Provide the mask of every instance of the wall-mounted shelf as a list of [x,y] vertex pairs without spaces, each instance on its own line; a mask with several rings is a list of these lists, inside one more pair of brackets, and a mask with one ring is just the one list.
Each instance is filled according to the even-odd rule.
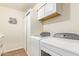
[[59,16],[61,15],[56,12],[52,14],[51,14],[40,19],[38,20],[40,21],[44,21],[49,19],[52,18]]

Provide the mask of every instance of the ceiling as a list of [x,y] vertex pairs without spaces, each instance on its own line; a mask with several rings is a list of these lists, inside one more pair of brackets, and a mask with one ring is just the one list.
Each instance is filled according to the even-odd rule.
[[4,6],[15,9],[25,12],[30,8],[31,8],[36,4],[34,3],[0,3],[0,6]]

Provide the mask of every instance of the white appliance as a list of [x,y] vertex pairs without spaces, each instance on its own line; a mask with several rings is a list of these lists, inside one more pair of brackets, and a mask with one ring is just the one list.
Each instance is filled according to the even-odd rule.
[[79,43],[79,41],[75,40],[64,39],[51,37],[45,37],[44,39],[43,37],[41,41],[40,39],[40,44],[41,56],[78,56],[79,54],[79,47],[78,49],[79,44],[76,43]]
[[[50,37],[47,37],[43,38],[43,40],[40,40],[40,44],[41,56],[59,56],[61,55],[55,52],[50,49],[50,45],[49,44],[44,42],[44,40],[48,39],[46,38],[51,39]],[[52,47],[51,46],[51,48],[52,48]]]
[[30,36],[29,46],[28,50],[29,48],[28,52],[30,53],[27,53],[31,56],[40,56],[40,43],[41,37],[39,36]]

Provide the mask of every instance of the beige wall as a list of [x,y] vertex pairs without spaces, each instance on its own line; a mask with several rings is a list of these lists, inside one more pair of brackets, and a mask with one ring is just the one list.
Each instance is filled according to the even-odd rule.
[[37,20],[37,14],[38,16],[37,12],[38,6],[42,5],[40,4],[38,4],[35,6],[34,7],[32,10],[31,24],[31,35],[39,35],[43,30],[43,26],[41,22]]
[[44,27],[43,25],[44,31],[55,32],[72,32],[79,33],[79,27],[78,29],[79,23],[79,4],[75,4],[73,3],[71,4],[63,4],[63,9],[62,7],[63,14],[62,12],[61,16],[53,18],[49,20],[44,22]]
[[[24,12],[19,11],[14,9],[9,8],[0,6],[0,33],[3,33],[4,35],[4,42],[5,40],[4,47],[4,52],[16,49],[23,48],[24,46],[24,22],[23,18],[24,16]],[[16,24],[10,24],[8,23],[9,17],[13,17],[17,19],[18,23]]]

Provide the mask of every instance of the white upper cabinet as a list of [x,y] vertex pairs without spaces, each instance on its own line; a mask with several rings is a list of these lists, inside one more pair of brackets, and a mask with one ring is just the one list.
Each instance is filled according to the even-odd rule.
[[49,3],[45,5],[45,16],[51,15],[50,14],[55,12],[56,10],[55,6],[57,5],[54,3]]
[[45,4],[41,6],[38,10],[38,20],[42,20],[41,21],[51,18],[61,15],[61,3],[45,3]]
[[42,5],[38,11],[38,19],[40,19],[44,17],[44,4],[43,7]]

